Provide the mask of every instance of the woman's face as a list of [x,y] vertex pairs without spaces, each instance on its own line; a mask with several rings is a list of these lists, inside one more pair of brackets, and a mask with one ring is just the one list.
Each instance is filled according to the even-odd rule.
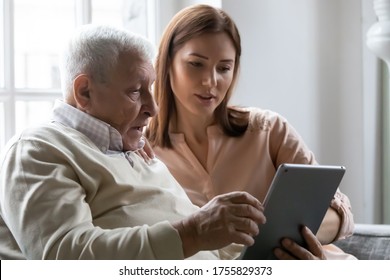
[[223,100],[232,82],[235,64],[236,50],[231,40],[227,34],[222,32],[204,34],[193,38],[185,43],[174,55],[170,72],[170,81],[179,115],[182,114],[188,114],[205,117],[212,117],[214,111]]

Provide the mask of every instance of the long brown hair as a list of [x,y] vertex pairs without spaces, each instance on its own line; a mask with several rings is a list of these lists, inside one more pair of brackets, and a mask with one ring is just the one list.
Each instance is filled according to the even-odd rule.
[[214,7],[202,4],[198,4],[186,8],[177,13],[170,22],[163,33],[159,48],[155,67],[157,76],[154,87],[154,97],[159,108],[159,113],[150,122],[146,134],[152,146],[158,146],[171,148],[172,146],[169,136],[169,122],[176,109],[173,93],[170,83],[169,72],[175,53],[188,41],[193,38],[206,33],[211,33],[224,32],[230,36],[236,51],[235,66],[233,73],[233,79],[230,87],[227,92],[226,96],[219,106],[215,109],[214,116],[216,121],[222,128],[225,134],[230,136],[237,137],[241,135],[246,131],[248,124],[249,113],[238,108],[228,107],[228,103],[231,97],[233,89],[236,83],[240,65],[241,47],[241,41],[238,29],[229,15],[222,10]]

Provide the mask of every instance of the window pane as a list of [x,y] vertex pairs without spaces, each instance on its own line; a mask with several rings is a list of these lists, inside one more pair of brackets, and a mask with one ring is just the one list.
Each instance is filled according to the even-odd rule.
[[[0,88],[3,88],[4,86],[4,74],[5,70],[4,65],[4,43],[0,43]],[[5,42],[4,37],[4,20],[0,20],[0,42]],[[0,0],[0,19],[4,19],[4,1],[2,0]]]
[[48,121],[50,119],[52,108],[54,104],[54,101],[16,101],[16,129],[15,127],[16,133],[21,132],[24,128],[36,125],[40,123]]
[[92,0],[92,23],[101,24],[108,24],[126,28],[134,32],[142,35],[148,38],[148,23],[147,12],[148,0],[113,0],[109,1],[105,0]]
[[47,89],[56,88],[60,88],[60,82],[58,70],[58,55],[63,39],[67,37],[72,31],[75,25],[75,12],[74,1],[64,0],[58,0],[54,1],[50,0],[14,0],[15,20],[15,88],[42,88]]

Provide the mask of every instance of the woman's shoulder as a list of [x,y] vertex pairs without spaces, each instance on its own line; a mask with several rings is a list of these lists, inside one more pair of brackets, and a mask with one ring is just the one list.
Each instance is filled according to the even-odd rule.
[[276,112],[268,109],[266,109],[255,107],[246,107],[245,110],[249,112],[249,121],[248,128],[252,130],[268,130],[273,126],[279,123],[284,123],[287,121],[286,120],[283,116]]

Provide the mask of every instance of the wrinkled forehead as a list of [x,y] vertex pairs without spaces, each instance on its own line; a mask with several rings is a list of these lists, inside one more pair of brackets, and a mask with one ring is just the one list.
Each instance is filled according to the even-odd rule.
[[121,72],[134,80],[150,82],[155,80],[156,76],[155,70],[152,62],[149,58],[144,56],[141,54],[134,52],[125,52],[120,55],[117,65],[118,72]]

